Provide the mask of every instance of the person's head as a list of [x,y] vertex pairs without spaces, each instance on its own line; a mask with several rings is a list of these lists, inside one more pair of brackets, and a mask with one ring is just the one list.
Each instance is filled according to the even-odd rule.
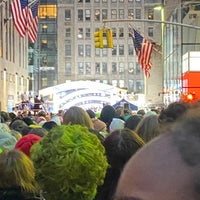
[[116,130],[121,129],[123,129],[125,125],[125,121],[121,119],[117,118],[113,118],[111,123],[110,124],[109,129],[109,133],[111,133]]
[[125,127],[131,129],[131,130],[135,130],[140,121],[141,121],[142,117],[141,115],[133,115],[129,117],[125,122]]
[[200,167],[200,112],[196,110],[184,116],[181,121],[175,123],[174,127],[170,132],[159,136],[146,145],[133,156],[125,167],[118,184],[115,200],[158,200],[162,199],[163,200],[196,200],[200,198],[200,175],[199,171]]
[[119,129],[114,131],[107,136],[103,144],[105,148],[108,161],[112,168],[116,168],[122,170],[125,164],[130,158],[138,149],[144,145],[144,143],[142,139],[134,132],[127,128],[123,128],[125,129]]
[[158,116],[153,114],[154,115],[150,115],[145,117],[140,121],[135,130],[138,134],[146,143],[153,139],[155,137],[159,135],[159,131]]
[[70,125],[78,124],[86,127],[89,128],[93,129],[94,128],[91,118],[90,118],[88,113],[82,108],[77,106],[73,106],[71,107],[64,113],[63,120],[63,124],[72,124]]
[[97,200],[101,200],[105,199],[109,200],[112,199],[115,191],[118,180],[123,169],[125,165],[131,157],[139,148],[143,146],[144,143],[140,137],[134,132],[129,129],[122,129],[120,130],[116,130],[106,137],[106,138],[103,144],[105,148],[107,157],[108,159],[109,167],[107,170],[106,176],[104,182],[104,184],[98,188],[98,190],[97,194],[95,198]]
[[20,188],[28,192],[38,192],[38,185],[35,180],[35,170],[32,161],[22,152],[18,150],[12,150],[8,151],[6,150],[1,153],[0,154],[0,187],[1,189],[16,188]]
[[88,128],[80,125],[62,125],[54,128],[45,136],[42,139],[39,143],[34,144],[31,150],[31,157],[36,168],[36,173],[37,179],[46,195],[47,199],[52,200],[75,200],[79,199],[86,200],[92,200],[96,193],[97,186],[103,183],[103,182],[108,164],[105,154],[105,150],[97,136],[89,132]]
[[105,124],[106,122],[107,128],[108,131],[109,129],[110,123],[111,123],[113,118],[116,117],[116,111],[114,107],[110,105],[105,105],[102,109],[100,114],[100,118],[98,119],[102,120]]

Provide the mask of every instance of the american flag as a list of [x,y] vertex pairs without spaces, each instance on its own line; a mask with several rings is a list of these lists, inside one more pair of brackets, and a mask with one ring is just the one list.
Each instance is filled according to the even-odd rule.
[[28,23],[28,36],[29,42],[33,43],[36,42],[37,38],[38,28],[38,11],[39,1],[37,1],[29,7]]
[[149,71],[152,67],[152,64],[150,60],[151,58],[151,54],[153,49],[153,45],[141,35],[134,29],[133,30],[133,34],[130,34],[133,40],[135,50],[138,57],[138,61],[140,64],[142,68],[145,73],[146,77],[150,77],[150,75]]
[[14,0],[10,5],[11,12],[14,25],[20,36],[23,37],[25,36],[27,31],[28,15],[28,1],[26,0]]

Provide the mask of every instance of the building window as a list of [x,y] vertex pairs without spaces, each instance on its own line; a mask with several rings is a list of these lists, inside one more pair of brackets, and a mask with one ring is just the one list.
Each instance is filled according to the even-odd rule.
[[128,0],[128,2],[133,2],[135,0]]
[[84,49],[83,45],[78,45],[78,55],[81,57],[85,56],[84,55]]
[[119,55],[124,55],[124,45],[119,45]]
[[83,28],[78,28],[78,33],[77,38],[79,39],[83,39]]
[[71,38],[71,28],[66,28],[65,30],[65,34],[66,38]]
[[95,56],[100,56],[100,49],[99,48],[95,48]]
[[95,13],[94,20],[96,21],[100,21],[100,10],[99,9],[95,9]]
[[124,2],[124,0],[119,0],[119,2]]
[[104,62],[102,64],[102,72],[103,74],[107,74],[107,64],[108,63]]
[[95,3],[99,3],[101,1],[99,0],[95,0]]
[[112,9],[111,12],[111,18],[113,19],[117,19],[117,10],[116,9]]
[[153,27],[148,27],[148,36],[153,37]]
[[78,21],[83,21],[83,11],[84,10],[80,9],[78,11]]
[[108,10],[106,9],[102,9],[102,20],[104,20],[108,19]]
[[136,73],[137,75],[140,74],[141,70],[140,64],[137,62],[136,65]]
[[120,88],[124,88],[125,87],[124,80],[119,80],[119,86]]
[[107,0],[102,0],[103,3],[107,3],[109,1]]
[[124,37],[124,28],[119,28],[119,36],[120,38]]
[[134,55],[134,51],[133,44],[129,44],[128,47],[128,54],[130,55]]
[[142,81],[141,80],[137,80],[136,83],[136,93],[143,93],[143,88]]
[[148,16],[147,16],[149,20],[153,20],[154,18],[154,14],[153,9],[148,9]]
[[128,18],[130,19],[134,19],[134,10],[132,9],[128,9]]
[[124,73],[124,64],[125,63],[121,62],[119,64],[119,73]]
[[90,3],[90,0],[85,0],[86,3]]
[[112,50],[112,54],[113,56],[117,55],[117,47],[118,46],[114,45]]
[[99,63],[95,63],[95,74],[100,74],[100,63],[98,62]]
[[85,19],[86,21],[90,21],[91,19],[91,10],[90,9],[86,9],[85,12]]
[[115,74],[117,73],[117,63],[116,62],[112,62],[112,73]]
[[71,21],[71,10],[65,10],[65,21]]
[[117,87],[117,80],[112,80],[112,85],[116,87]]
[[84,66],[82,62],[79,62],[78,65],[78,72],[80,75],[84,74]]
[[91,74],[91,63],[88,62],[84,65],[86,65],[86,74]]
[[83,0],[78,0],[78,3],[83,3]]
[[71,56],[71,45],[66,45],[65,48],[65,56]]
[[90,28],[86,28],[85,32],[86,30],[85,35],[86,33],[86,38],[90,38],[91,31]]
[[107,56],[108,54],[108,49],[107,48],[103,48],[102,50],[102,54],[103,56]]
[[136,9],[135,12],[135,18],[137,19],[141,19],[141,9]]
[[119,19],[124,19],[124,9],[119,9]]
[[72,63],[68,62],[66,64],[66,75],[71,75],[71,64]]
[[116,37],[117,35],[117,30],[118,29],[114,28],[112,30],[113,37]]
[[86,56],[91,57],[91,45],[86,45],[85,48],[85,52]]
[[133,62],[129,62],[128,65],[128,73],[130,74],[134,74],[134,63]]
[[112,0],[113,3],[114,1],[114,3],[118,1],[116,0]]

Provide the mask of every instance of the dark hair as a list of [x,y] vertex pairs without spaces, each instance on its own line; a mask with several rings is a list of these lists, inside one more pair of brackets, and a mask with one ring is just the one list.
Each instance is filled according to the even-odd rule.
[[179,119],[177,123],[174,124],[172,134],[174,145],[177,146],[179,152],[184,162],[191,168],[193,176],[194,183],[194,187],[199,197],[200,193],[200,175],[199,171],[200,165],[200,108],[196,109],[190,109]]
[[110,200],[113,198],[119,177],[124,167],[127,162],[131,157],[139,148],[143,146],[144,143],[140,137],[134,132],[129,129],[123,129],[114,131],[108,136],[106,138],[104,142],[104,146],[106,151],[107,158],[110,165],[110,168],[108,168],[106,176],[104,182],[104,184],[98,188],[98,191],[95,200],[101,200],[103,199]]
[[139,122],[141,121],[142,117],[143,116],[137,115],[133,115],[131,116],[127,119],[125,123],[125,127],[131,129],[131,130],[135,130]]

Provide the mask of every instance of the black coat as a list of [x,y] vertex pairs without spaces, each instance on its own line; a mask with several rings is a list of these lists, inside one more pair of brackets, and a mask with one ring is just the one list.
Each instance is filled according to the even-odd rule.
[[20,188],[10,188],[8,189],[0,189],[0,200],[39,200],[40,198],[41,197],[36,197],[34,194],[28,193],[24,191]]

